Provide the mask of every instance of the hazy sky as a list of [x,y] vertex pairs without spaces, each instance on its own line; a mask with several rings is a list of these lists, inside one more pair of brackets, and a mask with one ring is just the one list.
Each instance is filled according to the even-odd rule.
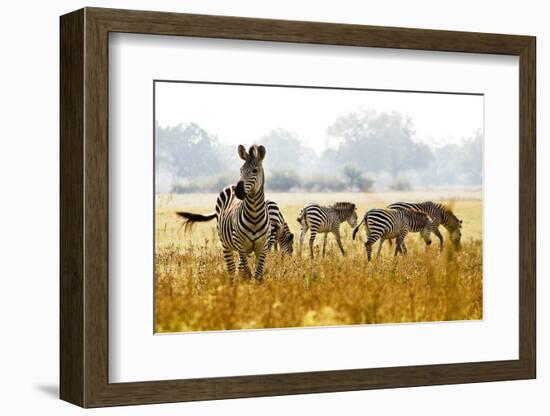
[[423,93],[335,90],[249,86],[190,84],[184,83],[156,82],[156,118],[161,126],[174,126],[180,123],[195,122],[210,133],[215,134],[222,143],[237,144],[257,143],[274,128],[282,127],[295,133],[318,153],[336,143],[327,135],[326,130],[339,116],[362,109],[372,109],[378,112],[398,111],[411,117],[416,132],[414,140],[431,144],[442,144],[460,142],[463,138],[472,136],[475,131],[483,128],[483,96]]

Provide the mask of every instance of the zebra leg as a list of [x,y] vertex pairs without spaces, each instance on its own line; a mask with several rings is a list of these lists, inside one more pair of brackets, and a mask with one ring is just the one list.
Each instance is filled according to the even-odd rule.
[[401,245],[402,239],[400,235],[396,240],[396,246],[394,254],[394,256],[397,256],[400,251],[401,253]]
[[340,234],[338,228],[334,233],[337,243],[340,249],[343,256],[345,256],[345,252],[343,248],[343,246],[341,240]]
[[268,240],[268,250],[269,252],[272,248],[276,250],[276,243],[275,234],[272,232],[269,237]]
[[433,232],[438,238],[440,242],[440,251],[444,250],[443,249],[443,237],[439,230],[439,228],[434,228]]
[[243,276],[247,278],[251,278],[252,276],[248,263],[248,255],[244,252],[239,251],[239,256],[239,266],[238,264],[239,273]]
[[403,252],[403,248],[402,248],[405,236],[406,236],[406,232],[405,232],[401,234],[396,238],[396,247],[394,256],[397,256],[398,252],[404,253]]
[[263,280],[263,272],[265,259],[267,252],[267,251],[266,247],[261,250],[255,253],[256,266],[254,276],[256,280],[261,281]]
[[370,263],[372,256],[372,247],[373,243],[369,241],[368,240],[365,244],[365,246],[367,253],[368,260]]
[[223,247],[223,251],[224,259],[226,263],[228,273],[231,278],[233,278],[235,271],[235,264],[233,252],[230,248],[226,247]]
[[322,256],[325,257],[326,248],[328,236],[328,233],[324,233],[323,245],[323,249]]
[[307,232],[307,228],[303,226],[302,226],[300,238],[298,253],[298,256],[301,257],[302,251],[302,247],[306,232]]
[[315,239],[317,234],[317,231],[311,230],[310,233],[309,245],[310,251],[310,257],[313,258],[314,258],[313,248]]
[[[377,253],[377,257],[379,257],[381,252],[384,241],[385,241],[383,237],[382,239],[381,237],[380,242]],[[391,245],[391,241],[390,239],[390,243]]]

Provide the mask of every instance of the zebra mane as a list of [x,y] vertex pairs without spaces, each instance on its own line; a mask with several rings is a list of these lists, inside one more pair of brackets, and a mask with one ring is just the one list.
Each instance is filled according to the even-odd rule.
[[443,204],[437,204],[447,217],[448,218],[447,222],[453,229],[453,230],[460,225],[460,221],[450,208]]
[[356,207],[357,206],[353,203],[347,202],[337,202],[333,204],[328,207],[336,211],[340,214],[345,216],[348,217],[355,211]]

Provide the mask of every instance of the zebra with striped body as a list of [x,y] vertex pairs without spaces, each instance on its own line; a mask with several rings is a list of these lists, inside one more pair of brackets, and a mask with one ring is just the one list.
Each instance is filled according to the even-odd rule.
[[434,225],[432,232],[437,236],[440,242],[440,250],[443,250],[443,237],[439,230],[439,225],[443,225],[449,232],[451,241],[457,250],[460,246],[461,236],[462,220],[458,219],[451,209],[442,204],[441,204],[428,201],[419,203],[398,202],[388,205],[389,209],[413,210],[425,213],[430,217]]
[[396,238],[396,242],[395,257],[399,252],[406,254],[407,250],[404,241],[406,235],[410,232],[419,232],[427,245],[431,245],[431,239],[430,234],[433,228],[433,224],[429,216],[418,211],[408,210],[380,209],[371,209],[365,215],[362,221],[353,229],[352,239],[354,239],[361,225],[365,223],[367,238],[365,245],[369,262],[372,256],[372,247],[380,238],[380,243],[377,254],[379,257],[384,241],[388,239]]
[[318,233],[324,233],[323,248],[323,257],[325,256],[328,233],[333,233],[335,237],[342,254],[345,255],[340,236],[340,224],[347,221],[351,227],[357,226],[357,214],[355,204],[348,202],[338,202],[327,207],[314,203],[307,204],[301,211],[297,220],[301,225],[301,231],[299,247],[299,255],[301,256],[303,240],[309,228],[310,231],[310,237],[309,241],[310,253],[311,258],[313,258],[313,247],[315,238]]
[[270,250],[272,246],[276,250],[280,249],[287,254],[292,255],[293,251],[294,234],[291,231],[277,203],[270,200],[265,200],[271,224]]
[[265,257],[268,251],[271,232],[271,225],[269,215],[264,196],[264,172],[262,164],[266,151],[264,146],[252,145],[247,153],[245,147],[239,144],[238,153],[244,163],[241,169],[241,177],[237,184],[224,188],[217,198],[215,212],[207,215],[203,215],[186,212],[177,212],[179,216],[185,219],[185,225],[190,226],[196,222],[205,222],[216,218],[218,235],[222,244],[224,257],[229,275],[233,276],[235,272],[234,252],[237,252],[239,260],[238,267],[240,273],[246,277],[251,278],[252,274],[248,264],[248,258],[251,253],[255,254],[256,264],[254,276],[257,280],[262,280]]

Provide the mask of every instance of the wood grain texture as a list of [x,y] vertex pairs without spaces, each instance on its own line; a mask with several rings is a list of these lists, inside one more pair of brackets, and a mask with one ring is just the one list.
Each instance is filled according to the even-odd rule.
[[84,301],[83,274],[84,236],[83,219],[84,213],[83,209],[84,187],[83,181],[84,159],[83,155],[84,121],[83,107],[84,80],[83,76],[84,60],[84,11],[78,11],[61,19],[60,26],[60,244],[60,398],[82,406],[84,402],[83,381],[85,370],[82,352],[84,347],[84,322],[83,307]]
[[[535,296],[536,203],[535,178],[535,106],[535,41],[534,37],[336,24],[89,8],[61,17],[61,398],[81,406],[88,407],[312,393],[534,378],[536,373]],[[356,46],[515,55],[520,56],[520,268],[519,272],[520,298],[520,355],[519,360],[353,370],[126,383],[108,383],[108,49],[108,32],[116,32]]]
[[84,223],[85,235],[85,255],[84,259],[85,285],[85,316],[84,329],[86,336],[84,355],[86,366],[85,379],[85,407],[97,400],[108,380],[108,223],[108,106],[108,33],[100,27],[100,22],[92,17],[86,10],[86,24],[85,41],[86,49],[84,53],[86,65],[84,69],[85,87],[85,107],[84,152],[85,164],[84,181],[86,191],[84,201],[85,219]]
[[520,122],[520,141],[519,145],[520,161],[520,179],[519,184],[520,205],[519,209],[520,217],[520,246],[519,269],[520,287],[519,293],[520,315],[519,319],[520,359],[528,369],[532,378],[536,378],[536,41],[533,37],[528,45],[523,49],[520,55],[520,102],[519,106]]

